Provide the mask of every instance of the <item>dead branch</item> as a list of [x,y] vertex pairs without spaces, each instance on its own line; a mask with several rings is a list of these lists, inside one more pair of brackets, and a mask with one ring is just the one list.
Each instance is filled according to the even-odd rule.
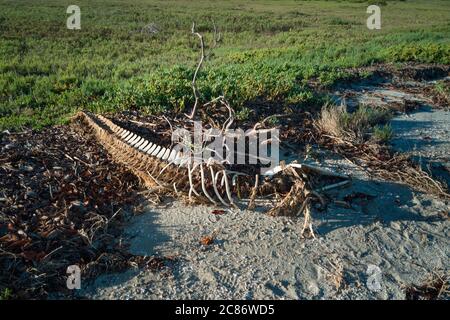
[[[205,44],[203,36],[199,32],[195,31],[195,22],[192,23],[191,33],[199,38],[200,42],[200,58],[193,76],[192,83],[192,87],[195,99],[194,105],[190,115],[185,114],[189,119],[193,119],[197,110],[200,99],[200,94],[196,84],[197,76],[203,65],[205,59],[210,55],[212,51],[217,45],[220,40],[221,36],[220,31],[219,34],[217,28],[213,20],[214,35],[213,33],[213,44],[210,49],[208,54],[205,53]],[[224,97],[222,96],[215,99],[208,103],[209,104],[214,101],[219,99],[225,101]],[[224,103],[225,106],[230,107],[228,106]]]
[[192,80],[192,87],[195,99],[195,101],[191,114],[186,116],[190,119],[193,119],[199,102],[199,93],[198,89],[196,85],[196,81],[198,73],[202,66],[205,58],[205,52],[203,36],[199,33],[195,31],[195,22],[193,22],[192,26],[191,33],[199,38],[200,42],[200,47],[201,52],[200,59],[199,61]]

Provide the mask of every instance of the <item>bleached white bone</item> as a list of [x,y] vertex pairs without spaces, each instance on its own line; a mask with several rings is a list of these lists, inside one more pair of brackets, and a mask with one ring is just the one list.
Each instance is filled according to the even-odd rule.
[[124,141],[127,142],[129,139],[134,138],[135,134],[132,132],[128,132],[130,133],[125,136],[127,137],[124,137]]
[[131,146],[136,147],[137,144],[142,140],[144,139],[138,135],[137,136],[133,141],[132,140]]
[[124,129],[116,125],[115,133],[119,135],[122,133]]
[[154,145],[153,143],[149,142],[149,144],[144,148],[143,152],[147,153]]
[[128,143],[132,146],[138,142],[141,138],[141,137],[137,135],[132,139],[128,142]]
[[161,146],[157,146],[155,150],[151,153],[152,156],[156,156],[159,152],[161,148]]
[[131,132],[130,131],[130,135],[128,135],[125,139],[125,140],[127,143],[136,137],[135,133]]
[[185,155],[180,158],[179,166],[182,167],[186,167],[192,163],[191,158],[187,156],[186,157]]
[[[163,174],[164,171],[173,164],[173,161],[168,161],[167,163],[162,170],[161,170],[156,178],[157,178],[162,174]],[[179,193],[178,192],[176,185],[176,181],[173,185],[173,187],[175,191],[175,193]]]
[[172,162],[176,159],[177,151],[178,150],[174,149],[170,152],[168,159],[168,160]]
[[220,201],[220,202],[226,206],[229,206],[228,203],[226,203],[220,194],[217,187],[217,182],[216,184],[217,177],[220,172],[220,171],[215,174],[212,166],[209,167],[210,170],[212,183],[216,196]]
[[159,147],[155,144],[153,144],[151,148],[147,151],[147,154],[152,155],[153,151],[157,148],[155,147]]
[[173,159],[174,164],[179,165],[182,159],[183,155],[181,151],[178,151],[175,156],[174,161]]
[[171,151],[170,149],[166,149],[166,152],[163,154],[161,159],[163,160],[167,160],[168,159],[171,152]]
[[136,149],[138,149],[138,147],[144,140],[143,136],[142,138],[141,136],[132,146]]
[[124,139],[129,135],[127,134],[129,134],[131,133],[127,130],[125,128],[121,134],[121,138]]
[[201,185],[203,193],[208,199],[209,201],[215,205],[217,205],[217,203],[209,194],[206,188],[205,180],[205,176],[202,162],[200,165],[201,179]]
[[115,124],[111,122],[111,127],[114,132],[116,132],[121,128],[119,127]]
[[143,138],[139,136],[138,136],[137,137],[131,144],[133,147],[137,147],[135,146],[143,140]]
[[139,150],[143,151],[148,144],[149,142],[148,140],[144,140],[142,144],[139,146]]
[[136,138],[136,134],[134,133],[132,133],[132,134],[124,140],[128,143]]
[[232,206],[237,206],[234,203],[229,186],[227,175],[225,170],[222,170],[223,175],[223,179],[225,183],[225,187],[227,196],[229,201]]
[[187,164],[188,174],[190,189],[188,194],[190,202],[191,200],[192,202],[192,193],[193,193],[197,196],[199,196],[198,192],[195,189],[192,177],[192,173],[195,168],[195,165],[192,169],[191,167],[191,163],[189,161]]
[[128,130],[124,130],[121,135],[121,138],[124,139],[127,137],[128,137],[129,134],[131,134]]
[[[309,169],[309,170],[318,172],[320,174],[332,177],[336,177],[344,179],[349,179],[350,177],[349,176],[333,172],[329,170],[317,167],[312,165],[296,163],[292,163],[285,166],[284,169],[291,167],[300,169],[303,168]],[[284,170],[283,169],[282,166],[277,166],[272,169],[273,170],[266,171],[264,175],[269,176],[271,176],[280,172]]]
[[129,143],[138,137],[134,132],[128,139],[127,137],[127,143]]
[[128,141],[128,144],[132,146],[136,143],[137,143],[140,138],[140,136],[136,135],[136,136]]
[[146,141],[143,137],[134,147],[138,149],[140,149],[140,146],[144,144]]
[[166,152],[166,148],[162,147],[161,146],[160,153],[159,151],[156,155],[157,158],[161,159],[163,154]]

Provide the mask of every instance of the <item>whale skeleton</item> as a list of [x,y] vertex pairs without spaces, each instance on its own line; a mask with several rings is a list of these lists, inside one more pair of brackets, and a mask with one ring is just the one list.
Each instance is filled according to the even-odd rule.
[[175,148],[170,149],[152,142],[132,132],[117,125],[104,116],[81,111],[78,115],[90,126],[101,143],[114,158],[128,167],[149,187],[159,186],[174,191],[178,194],[182,193],[187,195],[192,202],[194,198],[201,202],[207,202],[217,205],[221,204],[228,207],[236,205],[232,195],[232,176],[245,174],[227,170],[222,164],[215,161],[209,161],[205,162],[189,154],[185,154]]
[[[187,195],[190,201],[196,201],[229,207],[237,207],[233,195],[237,194],[236,181],[238,177],[245,176],[251,179],[255,178],[246,174],[226,169],[224,165],[217,161],[204,161],[190,153],[186,154],[176,148],[168,148],[161,146],[117,125],[104,116],[81,111],[77,116],[87,123],[92,129],[97,138],[114,159],[131,169],[148,188],[160,187],[173,191],[177,194]],[[292,187],[291,191],[279,205],[271,210],[274,216],[278,214],[280,207],[293,208],[292,203],[287,204],[288,197],[292,196],[303,203],[298,214],[305,209],[305,218],[308,211],[306,206],[310,201],[309,197],[313,196],[323,201],[319,193],[334,188],[343,186],[350,182],[350,177],[336,173],[311,165],[296,163],[286,165],[282,164],[265,172],[264,176],[269,177],[282,174],[288,171],[293,172],[296,177],[301,180],[299,170],[303,174],[313,172],[322,176],[327,176],[345,180],[314,190],[307,190],[302,197],[295,196],[294,191],[299,188],[297,183]],[[251,193],[255,196],[258,185],[258,175],[256,177],[256,184]],[[308,226],[312,232],[311,225]]]

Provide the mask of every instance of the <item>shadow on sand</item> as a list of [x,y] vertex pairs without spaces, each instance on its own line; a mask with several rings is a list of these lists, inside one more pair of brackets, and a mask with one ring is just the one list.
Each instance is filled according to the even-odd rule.
[[418,205],[414,201],[416,191],[413,192],[408,186],[396,183],[380,181],[353,180],[352,186],[330,193],[332,199],[341,200],[353,198],[350,203],[352,208],[345,208],[334,205],[330,205],[327,210],[322,213],[314,213],[313,218],[318,222],[322,222],[318,225],[317,230],[320,235],[325,235],[334,230],[356,226],[364,226],[379,222],[384,225],[388,225],[392,222],[399,221],[420,221],[429,222],[438,221],[442,219],[434,213],[427,216],[421,215],[410,208]]

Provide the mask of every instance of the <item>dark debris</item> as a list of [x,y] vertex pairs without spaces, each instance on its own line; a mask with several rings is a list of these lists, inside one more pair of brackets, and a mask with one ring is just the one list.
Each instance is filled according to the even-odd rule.
[[12,134],[5,132],[0,135],[0,266],[0,292],[11,289],[13,298],[46,298],[49,292],[66,291],[66,270],[69,265],[77,264],[82,268],[84,277],[95,276],[101,271],[120,271],[127,267],[148,267],[155,270],[160,269],[164,263],[163,258],[153,257],[137,257],[127,253],[126,246],[119,242],[121,228],[138,196],[139,181],[132,173],[122,166],[113,162],[106,152],[95,140],[91,134],[76,124],[68,126],[58,126],[46,129],[40,132],[29,131]]

